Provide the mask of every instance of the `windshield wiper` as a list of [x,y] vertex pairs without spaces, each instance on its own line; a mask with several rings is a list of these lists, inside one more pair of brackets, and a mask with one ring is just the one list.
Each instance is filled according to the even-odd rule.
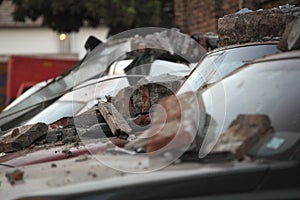
[[234,155],[231,153],[233,152],[218,152],[210,153],[204,157],[203,158],[199,158],[199,152],[197,151],[186,151],[179,159],[183,162],[192,162],[209,163],[222,162],[226,162],[234,160]]

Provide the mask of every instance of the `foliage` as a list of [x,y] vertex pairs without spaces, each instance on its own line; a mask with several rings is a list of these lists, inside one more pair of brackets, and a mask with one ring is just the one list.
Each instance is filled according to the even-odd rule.
[[15,21],[23,21],[27,18],[34,20],[42,16],[43,20],[43,25],[48,26],[52,29],[58,32],[69,32],[78,31],[82,26],[87,25],[95,27],[101,24],[107,25],[110,29],[110,35],[118,33],[122,31],[138,27],[153,26],[165,27],[167,28],[173,26],[173,0],[12,0],[16,7],[15,12],[13,13]]

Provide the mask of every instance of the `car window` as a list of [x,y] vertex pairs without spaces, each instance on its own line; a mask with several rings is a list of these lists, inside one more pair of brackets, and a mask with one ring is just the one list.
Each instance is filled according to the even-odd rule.
[[195,91],[204,86],[204,84],[211,84],[221,79],[233,71],[240,67],[246,63],[255,59],[262,58],[262,57],[280,52],[277,48],[276,44],[267,44],[263,45],[246,46],[228,49],[226,50],[222,50],[209,54],[205,57],[203,59],[192,73],[179,91],[179,93],[183,93],[189,91]]
[[[300,93],[298,92],[300,83],[299,75],[300,77],[299,59],[290,60],[274,61],[258,63],[245,68],[245,69],[210,87],[203,93],[203,97],[207,111],[216,121],[219,132],[223,132],[236,117],[240,114],[262,114],[270,116],[271,123],[275,131],[300,131]],[[220,87],[224,91],[220,92]]]

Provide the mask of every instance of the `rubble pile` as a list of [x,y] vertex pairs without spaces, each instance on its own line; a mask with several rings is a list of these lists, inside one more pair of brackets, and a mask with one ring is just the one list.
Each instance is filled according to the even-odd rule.
[[[41,123],[30,125],[22,126],[14,129],[0,139],[0,152],[13,152],[25,149],[33,145],[53,144],[57,145],[61,145],[69,143],[79,142],[83,139],[115,137],[126,140],[128,136],[132,133],[137,124],[146,125],[150,124],[150,120],[149,111],[152,105],[156,104],[161,98],[168,96],[173,95],[184,81],[184,78],[175,76],[165,75],[163,81],[157,81],[161,78],[150,80],[143,79],[135,86],[126,88],[118,93],[115,97],[107,99],[115,103],[100,101],[97,106],[75,117],[65,117],[54,122],[48,125]],[[120,106],[115,108],[114,104]],[[121,141],[116,140],[118,144]],[[131,93],[127,92],[129,91],[134,91]],[[123,102],[129,102],[126,104]]]
[[150,80],[144,79],[140,80],[136,86],[127,87],[119,91],[117,95],[111,99],[112,103],[122,115],[125,119],[129,119],[134,130],[138,127],[147,125],[151,122],[149,114],[151,107],[159,102],[163,97],[174,95],[184,81],[185,78],[171,75],[162,75]]
[[137,140],[128,143],[124,148],[131,150],[144,149],[144,151],[148,153],[157,151],[159,150],[164,152],[165,151],[176,148],[191,145],[197,132],[198,127],[202,127],[205,117],[205,113],[201,112],[201,108],[199,112],[197,112],[202,106],[202,111],[204,110],[203,106],[203,102],[198,98],[197,98],[193,92],[190,92],[177,96],[174,95],[163,99],[160,102],[160,106],[157,106],[153,114],[153,118],[151,123],[151,127],[138,136]]
[[260,10],[252,12],[240,13],[233,14],[227,15],[223,17],[218,19],[219,46],[226,46],[236,44],[240,44],[250,42],[257,42],[275,40],[280,40],[285,30],[285,27],[295,19],[300,16],[300,7],[294,7],[290,8],[275,8],[267,10]]

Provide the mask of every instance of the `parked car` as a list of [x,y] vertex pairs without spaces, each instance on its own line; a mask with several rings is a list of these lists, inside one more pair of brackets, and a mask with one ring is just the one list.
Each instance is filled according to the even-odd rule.
[[[130,54],[145,52],[144,56],[139,56],[143,60],[149,63],[155,59],[169,60],[168,56],[164,58],[160,57],[167,54],[164,52],[168,52],[172,60],[175,55],[186,62],[191,63],[194,59],[196,63],[205,52],[195,41],[188,36],[180,33],[178,30],[173,29],[169,30],[163,29],[153,29],[151,28],[148,30],[159,31],[154,34],[147,34],[145,37],[136,35],[132,38],[124,38],[114,37],[101,45],[95,46],[93,40],[91,45],[85,45],[88,49],[87,55],[75,66],[67,72],[56,78],[45,86],[37,91],[8,110],[4,111],[0,113],[0,126],[2,130],[6,131],[29,119],[50,105],[67,92],[88,80],[105,76],[110,71],[110,67],[112,63],[118,60],[135,57],[136,56]],[[130,70],[130,66],[125,72],[127,74],[131,71],[133,74],[142,75],[149,72],[147,71],[138,71]],[[154,55],[147,55],[147,52],[151,49],[156,49],[157,53]],[[142,65],[141,61],[137,60],[131,66]],[[149,33],[144,29],[142,30],[137,30],[136,34],[140,31],[143,33]],[[174,44],[171,44],[174,40],[178,41]],[[93,46],[93,50],[88,47]],[[137,82],[133,80],[132,84]],[[146,43],[150,43],[149,44],[145,46]]]
[[[131,152],[118,153],[118,149],[113,149],[112,153],[105,147],[97,150],[102,153],[91,156],[47,162],[23,167],[25,181],[12,187],[3,173],[0,174],[1,188],[5,192],[0,194],[1,198],[28,199],[149,199],[243,199],[300,199],[300,182],[298,178],[300,174],[300,160],[299,149],[300,137],[299,114],[300,108],[298,86],[300,82],[299,75],[300,51],[295,52],[283,53],[257,60],[245,65],[224,78],[199,91],[199,95],[203,100],[205,107],[205,112],[214,120],[214,127],[207,130],[202,147],[208,156],[199,158],[197,153],[188,161],[182,158],[170,165],[166,165],[159,170],[150,172],[151,168],[168,161],[170,155],[166,154],[155,157],[140,156]],[[212,159],[204,159],[211,154],[209,146],[213,146],[232,121],[240,114],[262,114],[269,117],[274,132],[268,138],[258,138],[257,143],[245,154],[246,158],[242,160],[233,159],[227,160],[222,159],[224,154],[220,154]],[[21,166],[11,160],[7,160],[1,164],[8,167]],[[55,157],[54,147],[47,150],[54,152],[49,157]],[[198,82],[190,86],[197,90]],[[38,152],[36,151],[27,153],[25,157]],[[96,144],[96,140],[88,144]],[[122,169],[122,171],[118,171],[113,168]],[[128,173],[134,171],[138,174]]]
[[[55,78],[44,86],[36,91],[28,97],[24,98],[20,96],[22,100],[18,100],[17,104],[9,109],[1,112],[0,115],[0,126],[2,130],[6,130],[10,129],[14,127],[24,120],[29,118],[33,116],[38,113],[51,104],[65,93],[70,90],[74,87],[96,76],[101,76],[105,75],[105,71],[108,66],[109,58],[114,59],[114,56],[121,56],[123,51],[128,50],[129,52],[128,44],[131,42],[127,40],[121,40],[114,42],[108,43],[104,43],[94,48],[94,51],[88,52],[86,56],[72,68],[59,76]],[[78,76],[74,79],[77,74],[85,74],[81,76]]]

